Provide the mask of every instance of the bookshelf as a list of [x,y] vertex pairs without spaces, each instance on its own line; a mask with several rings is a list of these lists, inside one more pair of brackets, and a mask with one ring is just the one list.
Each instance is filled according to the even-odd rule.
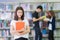
[[[60,15],[60,8],[59,8],[60,7],[59,5],[60,5],[60,3],[54,3],[52,2],[52,3],[48,3],[48,2],[38,2],[36,3],[36,2],[33,3],[32,1],[31,3],[29,2],[29,3],[27,3],[25,2],[25,3],[0,3],[0,34],[1,34],[0,36],[0,40],[3,40],[4,39],[4,40],[12,40],[13,39],[13,36],[12,37],[9,31],[10,30],[10,22],[11,22],[11,20],[13,20],[14,13],[17,6],[22,6],[24,8],[24,11],[25,11],[25,16],[28,20],[30,24],[31,27],[30,28],[31,28],[30,38],[34,39],[35,34],[34,34],[34,30],[33,31],[32,14],[35,10],[38,5],[42,5],[43,6],[43,9],[45,13],[47,10],[53,10],[55,12],[55,15],[56,15],[56,30],[55,30],[55,38],[59,40],[60,37],[60,32],[59,31],[60,31],[60,16],[59,15]],[[43,40],[44,40],[44,38],[47,38],[47,37],[43,37]],[[57,8],[58,5],[59,7]],[[55,5],[57,6],[55,7]],[[5,35],[4,33],[6,33]],[[52,6],[52,5],[54,5]],[[6,36],[6,35],[8,35]],[[57,4],[57,5],[56,5]],[[55,7],[55,8],[54,7]],[[55,8],[56,8],[56,9]],[[59,33],[59,34],[58,33]],[[3,35],[2,35],[3,34]]]

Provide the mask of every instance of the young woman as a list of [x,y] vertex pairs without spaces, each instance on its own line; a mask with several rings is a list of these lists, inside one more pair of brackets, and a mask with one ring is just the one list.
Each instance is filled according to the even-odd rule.
[[[24,11],[22,7],[17,7],[15,11],[15,16],[14,16],[14,20],[11,21],[10,33],[11,33],[11,35],[13,35],[15,40],[28,40],[28,37],[29,37],[29,32],[30,32],[29,24],[28,22],[27,19],[24,19]],[[19,28],[21,29],[19,30]],[[22,25],[23,25],[23,28]],[[17,27],[19,27],[17,28]],[[21,28],[20,28],[21,27]]]
[[43,20],[48,22],[48,31],[49,29],[48,35],[48,39],[50,40],[54,40],[54,36],[55,24],[55,15],[53,11],[48,11],[47,14],[49,20],[45,19],[46,20]]

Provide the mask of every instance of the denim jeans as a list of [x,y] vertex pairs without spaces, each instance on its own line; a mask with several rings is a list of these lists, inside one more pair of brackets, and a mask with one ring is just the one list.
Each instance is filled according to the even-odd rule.
[[42,34],[40,28],[34,28],[35,30],[35,40],[42,40]]

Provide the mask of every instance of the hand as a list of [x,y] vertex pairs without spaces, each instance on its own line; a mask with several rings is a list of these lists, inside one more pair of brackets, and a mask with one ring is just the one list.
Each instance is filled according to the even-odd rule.
[[23,35],[23,32],[14,31],[14,32],[13,36],[14,34],[20,36],[18,35]]
[[18,33],[15,29],[12,33],[12,35],[14,35],[18,34]]
[[47,22],[50,20],[47,18],[45,18],[44,21]]
[[17,32],[21,32],[25,31],[24,27],[22,30],[17,30]]
[[44,19],[45,22],[49,22],[48,21]]
[[19,32],[20,35],[22,35],[26,34],[25,30],[24,32]]
[[15,31],[14,29],[13,33],[17,33],[16,29]]
[[41,20],[44,18],[40,17],[37,19]]

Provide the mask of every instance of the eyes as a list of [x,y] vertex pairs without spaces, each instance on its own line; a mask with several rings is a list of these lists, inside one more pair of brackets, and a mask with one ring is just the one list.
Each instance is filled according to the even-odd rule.
[[17,13],[23,13],[22,10],[18,10]]

